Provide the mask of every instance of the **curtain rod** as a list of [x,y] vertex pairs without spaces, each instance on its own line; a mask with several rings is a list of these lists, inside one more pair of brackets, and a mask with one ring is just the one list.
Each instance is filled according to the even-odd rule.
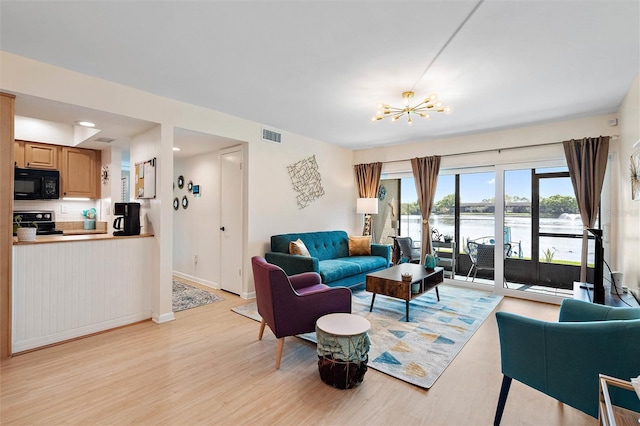
[[[503,151],[531,148],[563,144],[563,142],[549,142],[545,143],[533,145],[512,147],[499,148],[495,148],[483,150],[471,151],[440,155],[442,157],[452,157],[461,155],[478,154],[480,153],[495,152],[501,153]],[[409,159],[394,160],[383,162],[384,163],[391,163],[400,162],[411,161],[410,157]],[[618,135],[613,135],[609,136],[612,140],[618,139]]]

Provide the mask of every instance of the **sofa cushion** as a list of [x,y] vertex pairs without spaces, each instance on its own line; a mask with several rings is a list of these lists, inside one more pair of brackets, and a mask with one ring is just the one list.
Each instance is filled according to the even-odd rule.
[[371,236],[349,236],[348,238],[349,256],[367,256],[371,255]]
[[306,246],[303,241],[298,238],[296,241],[291,241],[289,244],[289,253],[292,254],[305,256],[310,257],[310,254]]
[[[388,267],[387,261],[384,257],[376,256],[357,256],[353,257],[349,257],[348,260],[351,263],[356,264],[360,267],[360,272],[372,271],[380,268],[384,268]],[[342,260],[347,260],[346,258]]]
[[348,276],[359,274],[361,271],[360,267],[357,263],[349,261],[349,258],[344,259],[330,259],[319,261],[319,273],[322,278],[322,282],[325,283],[338,280]]

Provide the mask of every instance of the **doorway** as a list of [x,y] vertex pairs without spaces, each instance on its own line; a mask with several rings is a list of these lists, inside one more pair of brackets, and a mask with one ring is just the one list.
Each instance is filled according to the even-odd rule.
[[220,279],[220,286],[222,290],[241,295],[243,279],[243,194],[243,164],[244,156],[242,147],[234,147],[220,151]]

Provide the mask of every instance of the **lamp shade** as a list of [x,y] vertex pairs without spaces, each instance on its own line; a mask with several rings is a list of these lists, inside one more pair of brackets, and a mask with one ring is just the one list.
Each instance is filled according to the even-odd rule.
[[378,214],[378,198],[357,198],[357,214]]

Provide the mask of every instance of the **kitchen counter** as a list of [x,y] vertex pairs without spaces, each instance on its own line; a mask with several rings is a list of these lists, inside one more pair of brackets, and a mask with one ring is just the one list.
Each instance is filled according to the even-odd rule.
[[99,233],[84,235],[68,235],[66,230],[64,235],[42,235],[36,236],[36,241],[18,241],[17,237],[13,237],[13,245],[33,245],[51,243],[60,243],[84,241],[113,240],[154,237],[154,234],[143,234],[132,236],[114,236],[111,234]]

